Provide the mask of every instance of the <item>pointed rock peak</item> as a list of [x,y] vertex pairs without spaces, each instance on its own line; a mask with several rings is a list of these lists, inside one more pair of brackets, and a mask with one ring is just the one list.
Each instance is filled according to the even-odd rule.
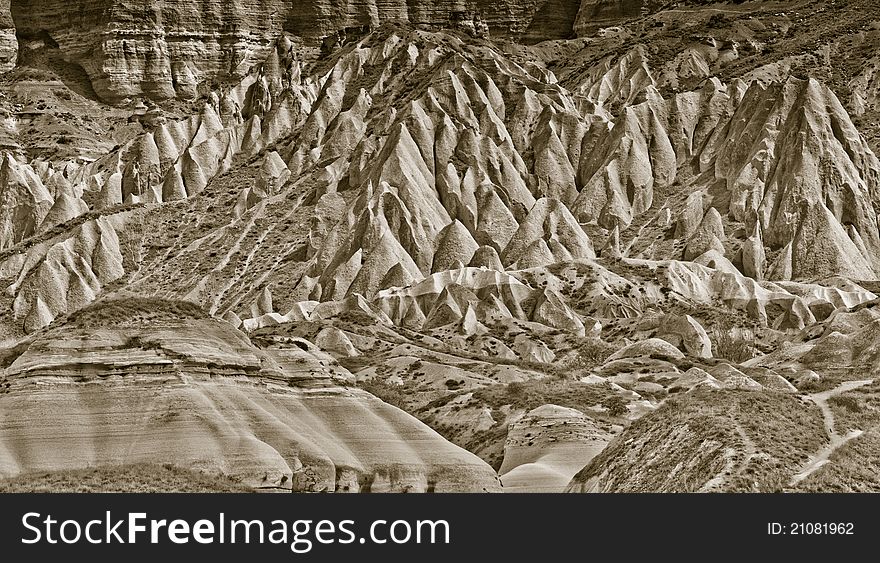
[[401,288],[410,285],[415,279],[405,267],[401,263],[397,263],[390,268],[381,281],[380,286],[383,288]]
[[605,257],[618,258],[622,256],[620,238],[620,231],[619,226],[615,225],[611,232],[605,245],[602,250],[602,256]]
[[501,260],[497,252],[493,247],[484,245],[479,247],[474,253],[472,259],[468,265],[472,267],[478,267],[501,271],[504,270]]
[[332,326],[328,326],[321,329],[314,338],[314,344],[322,350],[328,351],[337,357],[355,357],[361,355],[344,331]]
[[234,312],[234,311],[230,310],[223,314],[222,319],[230,324],[237,329],[241,327],[243,323],[242,319]]
[[875,279],[876,273],[866,257],[862,255],[858,248],[832,213],[824,204],[805,204],[805,210],[791,246],[792,278],[810,280],[822,277],[830,271],[842,276],[858,279]]
[[261,166],[261,172],[262,172],[273,177],[279,177],[284,172],[289,171],[287,165],[279,154],[279,153],[273,150],[268,152]]
[[62,224],[75,218],[88,211],[88,205],[81,199],[76,197],[72,194],[70,189],[62,190],[40,225],[40,230],[43,231],[57,225]]
[[703,199],[703,192],[698,191],[691,194],[685,201],[680,214],[676,223],[675,236],[678,238],[689,238],[696,232],[705,215]]
[[788,243],[784,248],[780,250],[769,268],[767,279],[774,280],[787,281],[792,279],[792,243]]
[[484,334],[490,331],[478,319],[477,313],[472,304],[468,303],[462,319],[460,330],[461,333],[467,336],[478,334]]
[[706,213],[701,223],[700,228],[703,232],[711,234],[723,240],[725,237],[722,218],[717,208],[711,206]]
[[438,246],[433,260],[432,273],[448,269],[453,269],[456,264],[469,263],[479,246],[468,231],[460,221],[455,220],[442,230],[439,236]]
[[274,312],[274,311],[271,289],[266,285],[261,292],[256,302],[256,306],[258,313],[256,316]]

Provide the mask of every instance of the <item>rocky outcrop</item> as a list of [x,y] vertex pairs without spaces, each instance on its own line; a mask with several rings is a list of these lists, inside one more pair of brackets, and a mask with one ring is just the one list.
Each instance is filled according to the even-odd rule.
[[504,449],[504,458],[499,473],[505,492],[562,492],[576,472],[602,451],[615,434],[611,426],[592,420],[578,410],[552,405],[544,405],[527,413],[510,425]]
[[15,66],[18,54],[18,42],[15,27],[10,8],[11,0],[0,0],[0,73],[7,72]]
[[535,40],[569,37],[573,28],[579,0],[490,0],[475,3],[456,0],[433,2],[392,1],[310,0],[293,4],[279,0],[203,3],[196,10],[185,0],[121,3],[103,1],[11,0],[11,17],[0,21],[0,69],[14,63],[15,34],[11,19],[21,35],[47,33],[70,62],[85,69],[97,94],[113,104],[140,97],[162,100],[174,98],[193,99],[205,93],[207,84],[244,75],[254,64],[263,60],[281,34],[288,33],[315,41],[330,37],[336,41],[358,39],[372,28],[394,20],[435,29],[454,28],[467,19],[471,29],[485,25],[491,34],[503,37],[525,37]]
[[644,5],[649,4],[649,0],[582,0],[574,25],[574,31],[578,36],[589,35],[599,27],[616,23],[623,19],[641,16]]
[[494,471],[477,457],[455,446],[407,414],[347,385],[353,376],[304,339],[263,339],[260,349],[225,322],[208,318],[195,306],[186,303],[133,299],[98,303],[22,345],[3,372],[0,417],[0,478],[31,472],[141,463],[168,463],[231,476],[252,487],[290,489],[297,491],[489,491],[499,489]]
[[880,312],[877,299],[853,307],[836,309],[828,318],[805,327],[793,345],[780,347],[768,354],[745,362],[748,367],[769,369],[789,377],[798,387],[806,389],[821,382],[822,374],[830,371],[846,373],[854,379],[865,373],[872,373],[880,364],[880,343],[876,336],[877,327],[880,323]]
[[711,341],[706,331],[701,324],[689,315],[680,316],[674,315],[666,315],[659,320],[658,333],[659,337],[671,343],[689,355],[704,358],[712,358],[712,346]]

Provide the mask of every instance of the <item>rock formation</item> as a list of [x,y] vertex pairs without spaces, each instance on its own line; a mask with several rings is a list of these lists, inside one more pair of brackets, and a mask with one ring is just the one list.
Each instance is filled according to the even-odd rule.
[[699,2],[557,0],[236,2],[198,4],[179,0],[110,2],[12,0],[0,8],[0,357],[4,359],[0,452],[1,475],[168,458],[192,468],[228,473],[251,486],[304,490],[496,490],[495,477],[520,490],[655,490],[763,490],[790,477],[798,453],[780,451],[739,415],[746,411],[821,443],[821,416],[800,398],[876,367],[874,306],[880,272],[877,25],[851,3],[773,7],[748,2],[722,11]]
[[518,492],[562,492],[573,475],[603,450],[613,435],[598,423],[589,419],[577,410],[550,405],[545,405],[531,411],[514,423],[508,432],[504,459],[499,472],[505,491]]
[[[5,477],[32,472],[139,463],[172,463],[230,475],[253,487],[291,489],[298,491],[489,491],[498,489],[493,471],[478,458],[454,446],[405,413],[347,385],[353,376],[304,340],[279,340],[258,348],[224,322],[208,318],[190,304],[130,299],[96,304],[77,313],[64,324],[29,341],[4,372],[3,412],[7,414],[0,424],[0,475]],[[72,420],[91,421],[71,425]]]
[[0,3],[0,72],[7,72],[13,69],[16,63],[18,54],[18,42],[16,35],[15,25],[11,15],[10,4],[12,0],[2,0]]
[[582,0],[574,24],[574,30],[579,36],[586,35],[600,26],[616,23],[623,19],[642,15],[643,8],[650,2],[643,0]]

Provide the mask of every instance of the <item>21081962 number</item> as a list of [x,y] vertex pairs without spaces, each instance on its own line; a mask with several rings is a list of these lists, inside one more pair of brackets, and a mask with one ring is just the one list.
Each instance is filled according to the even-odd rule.
[[842,522],[838,523],[830,522],[793,522],[789,524],[790,535],[854,535],[854,524]]

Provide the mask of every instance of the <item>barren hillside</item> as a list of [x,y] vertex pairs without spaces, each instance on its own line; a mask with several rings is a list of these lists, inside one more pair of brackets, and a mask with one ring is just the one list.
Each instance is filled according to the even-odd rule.
[[199,3],[182,0],[65,3],[12,0],[0,3],[0,402],[0,477],[26,488],[51,475],[97,468],[153,483],[160,464],[169,464],[195,487],[348,491],[629,491],[876,490],[880,479],[867,469],[880,463],[869,446],[880,428],[874,414],[880,265],[880,2],[523,0],[359,2],[347,1]]

